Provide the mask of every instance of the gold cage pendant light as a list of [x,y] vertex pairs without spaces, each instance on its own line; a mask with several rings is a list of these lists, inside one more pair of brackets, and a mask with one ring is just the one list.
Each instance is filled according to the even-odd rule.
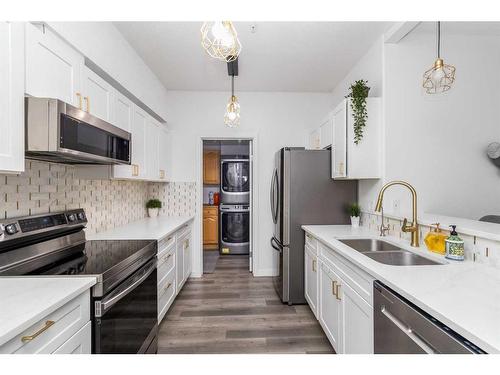
[[445,64],[440,55],[441,29],[439,20],[436,25],[437,53],[437,58],[433,66],[424,73],[423,80],[423,86],[427,94],[436,94],[445,92],[450,90],[455,80],[455,73],[456,69],[453,65]]
[[210,56],[217,59],[227,62],[233,61],[239,56],[242,47],[237,35],[237,33],[231,21],[215,21],[213,22],[204,22],[201,28],[201,45]]
[[224,123],[229,127],[233,128],[238,126],[240,121],[240,105],[237,98],[234,94],[234,74],[231,77],[231,97],[226,107],[226,112],[224,116]]

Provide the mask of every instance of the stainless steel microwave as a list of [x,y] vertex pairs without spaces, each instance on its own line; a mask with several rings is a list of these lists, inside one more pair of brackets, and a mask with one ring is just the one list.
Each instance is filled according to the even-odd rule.
[[28,97],[25,100],[26,157],[32,159],[70,164],[97,164],[106,165],[131,163],[131,134],[78,108],[57,99]]

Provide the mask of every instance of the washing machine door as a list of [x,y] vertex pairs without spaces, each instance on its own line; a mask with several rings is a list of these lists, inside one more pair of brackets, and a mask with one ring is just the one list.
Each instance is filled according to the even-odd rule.
[[250,168],[248,159],[223,159],[221,162],[221,193],[222,203],[233,204],[240,204],[249,203],[250,179]]
[[250,211],[248,207],[222,205],[220,208],[221,216],[221,252],[224,254],[249,254],[250,223]]

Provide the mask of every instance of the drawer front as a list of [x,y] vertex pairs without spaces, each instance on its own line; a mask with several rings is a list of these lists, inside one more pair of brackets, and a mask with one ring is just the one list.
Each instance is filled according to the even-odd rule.
[[305,235],[305,243],[311,250],[314,254],[317,254],[317,250],[318,242],[312,235],[306,232]]
[[41,353],[48,354],[53,352],[68,340],[84,326],[90,319],[90,291],[88,290],[79,296],[45,317],[35,324],[2,346],[0,348],[0,353],[9,353],[32,354]]
[[218,215],[218,208],[217,206],[213,207],[206,207],[206,205],[203,209],[203,216],[206,217],[217,217]]
[[173,233],[163,238],[158,241],[158,255],[160,256],[163,252],[167,251],[173,246],[175,246],[175,234]]
[[348,261],[346,259],[335,253],[335,250],[331,249],[319,242],[319,255],[326,264],[337,272],[342,279],[367,302],[372,306],[373,306],[372,290],[374,278]]
[[87,324],[76,333],[67,341],[56,350],[52,354],[91,354],[91,324],[90,320]]
[[184,224],[181,228],[178,229],[177,234],[177,238],[178,238],[185,235],[187,233],[191,231],[191,225],[189,222],[188,224]]
[[173,247],[171,251],[168,252],[163,254],[158,260],[157,271],[158,269],[157,276],[158,283],[161,283],[163,279],[167,276],[167,274],[173,270],[175,266],[175,247]]
[[160,323],[163,318],[168,310],[174,299],[176,294],[175,275],[175,270],[171,270],[158,286],[158,322]]

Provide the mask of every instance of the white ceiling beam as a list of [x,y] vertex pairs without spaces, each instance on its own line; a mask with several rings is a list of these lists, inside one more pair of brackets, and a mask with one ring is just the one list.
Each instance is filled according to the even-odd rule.
[[384,42],[388,44],[397,44],[403,39],[422,22],[418,21],[407,21],[405,22],[398,22],[393,25],[384,35]]

